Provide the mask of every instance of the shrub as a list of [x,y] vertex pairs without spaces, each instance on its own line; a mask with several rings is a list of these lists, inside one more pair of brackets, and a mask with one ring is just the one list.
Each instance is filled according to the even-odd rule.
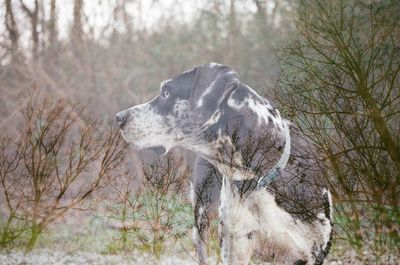
[[325,163],[323,175],[330,183],[336,206],[336,225],[337,239],[342,239],[350,243],[360,254],[364,248],[378,256],[386,252],[396,252],[399,242],[399,226],[400,214],[399,210],[400,150],[399,74],[400,70],[399,37],[399,6],[392,1],[382,1],[371,5],[364,1],[300,1],[296,21],[297,35],[282,48],[280,55],[282,74],[277,91],[277,98],[294,120],[313,141]]
[[118,167],[123,160],[124,150],[125,145],[118,132],[114,127],[105,128],[91,118],[82,106],[62,98],[54,100],[49,97],[41,98],[38,92],[34,92],[28,97],[26,106],[22,113],[23,123],[19,131],[20,135],[13,137],[1,133],[0,144],[0,191],[4,204],[4,209],[0,233],[0,248],[8,247],[22,239],[21,243],[28,249],[32,249],[36,242],[39,235],[52,223],[63,216],[67,211],[79,207],[95,192],[103,187],[118,174]]
[[164,252],[166,244],[173,242],[187,234],[187,233],[193,225],[191,206],[187,199],[187,186],[190,175],[189,169],[183,166],[183,160],[177,158],[172,155],[168,155],[164,158],[162,158],[149,165],[143,165],[143,173],[144,177],[142,185],[136,189],[131,188],[136,176],[127,172],[124,179],[112,186],[117,198],[112,200],[112,202],[106,205],[107,217],[113,220],[111,227],[119,231],[112,241],[107,247],[107,252],[116,252],[121,250],[126,251],[132,249],[136,249],[149,252],[158,257]]

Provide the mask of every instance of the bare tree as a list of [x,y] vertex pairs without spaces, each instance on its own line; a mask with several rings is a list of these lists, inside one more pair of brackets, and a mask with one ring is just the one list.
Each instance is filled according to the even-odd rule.
[[186,200],[187,182],[189,175],[189,168],[183,165],[183,160],[172,155],[168,155],[167,157],[161,158],[150,164],[143,165],[143,170],[144,176],[143,183],[138,187],[132,187],[137,176],[127,173],[112,185],[112,189],[116,198],[112,200],[111,205],[106,205],[107,216],[113,221],[109,227],[120,231],[120,236],[108,245],[109,251],[122,250],[126,251],[132,248],[136,248],[147,251],[158,257],[164,252],[166,246],[167,240],[176,240],[180,238],[188,232],[192,224],[190,219],[191,211],[190,203]]
[[22,9],[30,19],[31,23],[31,27],[32,47],[32,54],[34,59],[38,59],[39,45],[39,28],[38,30],[39,22],[39,4],[38,0],[35,0],[33,10],[32,10],[25,4],[23,0],[20,0],[21,5]]
[[229,15],[228,20],[229,18],[228,27],[228,31],[227,46],[228,50],[227,57],[229,61],[233,61],[235,56],[234,56],[236,48],[237,43],[236,39],[238,38],[239,30],[238,25],[237,27],[236,9],[235,0],[231,0],[230,3],[230,8]]
[[177,239],[188,232],[188,222],[187,218],[191,211],[187,201],[182,193],[188,188],[187,182],[190,172],[188,167],[184,167],[182,158],[175,158],[172,154],[165,159],[157,161],[143,168],[144,179],[143,201],[145,207],[143,208],[144,220],[150,228],[150,237],[140,237],[143,244],[147,245],[151,252],[158,257],[162,254],[164,248],[163,244],[168,237]]
[[267,21],[266,3],[266,1],[262,0],[254,0],[255,3],[257,8],[256,16],[259,23],[261,24],[265,24]]
[[58,25],[57,21],[56,6],[57,1],[55,0],[51,0],[50,5],[50,17],[48,23],[49,38],[48,41],[50,46],[54,44],[58,37],[58,31],[57,27]]
[[73,13],[73,20],[71,36],[72,37],[72,41],[76,43],[80,43],[82,39],[82,21],[84,0],[74,0]]
[[130,239],[131,231],[134,230],[143,229],[144,225],[138,217],[138,214],[143,205],[140,200],[141,193],[142,189],[133,187],[138,183],[136,175],[127,170],[124,175],[114,181],[110,186],[112,192],[109,194],[102,200],[107,202],[103,204],[105,210],[106,216],[110,221],[108,227],[119,231],[119,237],[118,237],[107,245],[108,252],[114,253],[121,250],[125,252],[130,251],[137,243]]
[[10,47],[12,57],[15,57],[15,55],[18,49],[19,43],[19,34],[15,18],[11,0],[5,0],[6,11],[5,16],[5,26],[8,32],[10,41],[11,43],[11,49]]
[[7,217],[3,220],[1,220],[0,243],[0,248],[4,248],[8,246],[20,236],[24,232],[28,229],[28,224],[25,222],[15,222],[18,218],[18,213],[21,209],[23,201],[23,197],[16,196],[19,190],[24,187],[25,183],[20,183],[15,179],[10,179],[9,175],[16,172],[21,163],[21,159],[18,154],[21,146],[12,146],[11,138],[2,136],[0,140],[0,179],[2,195],[1,198],[3,198],[5,202],[5,209]]
[[296,38],[282,50],[281,57],[283,68],[283,75],[279,86],[278,97],[296,121],[310,137],[324,156],[326,169],[325,176],[331,183],[331,188],[338,202],[337,209],[340,216],[338,226],[343,230],[338,233],[357,248],[368,247],[377,255],[389,250],[399,242],[399,218],[400,144],[400,101],[399,86],[400,60],[398,44],[399,15],[394,5],[365,5],[361,2],[351,3],[341,0],[327,4],[323,1],[317,1],[300,5],[298,17]]
[[54,100],[47,98],[41,99],[34,93],[23,112],[24,124],[21,130],[21,139],[15,139],[12,143],[3,136],[0,150],[4,155],[1,162],[1,173],[2,193],[6,199],[8,222],[15,224],[22,221],[28,225],[29,233],[28,250],[34,246],[38,237],[48,225],[64,215],[67,211],[78,207],[96,191],[100,189],[118,174],[118,167],[123,160],[124,148],[125,144],[115,128],[106,129],[105,134],[98,123],[89,117],[83,108],[76,103],[72,103],[64,99]]

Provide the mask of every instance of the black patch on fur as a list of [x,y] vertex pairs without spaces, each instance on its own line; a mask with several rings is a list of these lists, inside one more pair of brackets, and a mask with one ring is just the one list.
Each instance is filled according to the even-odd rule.
[[[326,246],[323,250],[321,245],[320,247],[320,251],[316,257],[315,265],[322,265],[330,250],[332,244],[333,230],[332,228],[330,235],[329,241],[328,241]],[[324,213],[326,217],[330,222],[330,224],[333,228],[333,223],[330,217],[330,208],[331,206],[329,200],[329,195],[326,193],[323,194],[324,204]]]

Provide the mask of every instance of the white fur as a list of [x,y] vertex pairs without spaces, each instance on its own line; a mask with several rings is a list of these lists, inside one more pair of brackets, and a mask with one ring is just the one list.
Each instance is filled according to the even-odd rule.
[[209,62],[209,68],[213,68],[217,66],[223,66],[220,64],[215,62],[211,62],[210,64]]
[[271,121],[272,119],[272,123],[276,126],[282,130],[283,130],[283,123],[280,114],[278,110],[276,110],[277,113],[276,118],[268,109],[268,104],[261,103],[250,96],[249,96],[242,101],[241,102],[237,102],[233,97],[235,93],[235,91],[229,98],[227,102],[228,106],[229,106],[234,109],[239,110],[246,106],[249,107],[256,116],[259,125],[263,124],[268,124],[270,119]]
[[[311,225],[302,223],[300,220],[296,220],[288,213],[277,205],[275,201],[274,196],[265,190],[254,190],[248,196],[241,198],[239,196],[231,186],[229,178],[224,177],[221,193],[220,212],[220,218],[223,223],[220,229],[221,234],[225,240],[229,241],[222,247],[224,264],[248,264],[240,261],[247,261],[257,249],[261,247],[258,251],[274,251],[267,248],[273,246],[283,249],[287,251],[286,257],[281,257],[282,261],[288,262],[288,259],[292,262],[296,260],[308,260],[311,265],[314,260],[312,254],[314,242],[328,242],[331,228],[328,221],[325,216],[321,213],[324,222],[317,221]],[[253,239],[248,238],[249,233],[254,233]],[[260,242],[268,242],[267,246],[260,245]]]
[[203,102],[203,98],[207,95],[211,93],[213,91],[215,83],[217,79],[215,79],[206,89],[199,100],[197,106],[198,107],[202,106]]
[[193,183],[191,180],[190,185],[190,201],[192,202],[192,206],[195,207],[196,197],[195,188]]
[[[220,229],[222,240],[222,248],[223,260],[225,264],[248,264],[253,253],[260,247],[259,240],[265,240],[270,247],[276,245],[285,248],[293,261],[299,259],[313,261],[312,250],[315,242],[325,242],[324,249],[329,239],[332,228],[329,221],[323,213],[318,214],[319,220],[310,225],[294,219],[291,215],[277,205],[273,195],[262,189],[256,189],[241,199],[231,182],[235,180],[253,179],[257,177],[252,170],[244,168],[241,153],[235,150],[231,140],[228,136],[223,136],[220,128],[216,142],[208,143],[203,134],[206,129],[220,120],[221,113],[218,109],[204,124],[196,129],[198,137],[185,135],[176,124],[188,115],[189,103],[184,100],[178,100],[172,109],[175,115],[161,116],[153,110],[149,102],[129,109],[134,118],[128,121],[122,130],[122,135],[127,141],[136,145],[140,148],[147,148],[160,145],[165,147],[166,151],[175,146],[181,146],[202,154],[216,167],[223,176],[223,181],[221,192],[219,214],[221,222]],[[286,141],[285,147],[282,155],[275,167],[285,168],[290,155],[290,145],[289,122],[282,119],[278,110],[274,116],[269,110],[271,107],[269,103],[248,87],[253,93],[240,102],[233,99],[234,91],[227,101],[228,106],[239,111],[245,106],[249,108],[257,118],[258,124],[267,124],[272,120],[274,133]],[[232,165],[213,157],[219,147],[232,148],[233,156]],[[206,90],[197,103],[198,107],[203,105],[204,96],[212,93],[214,86],[214,81]],[[193,230],[193,237],[199,243],[198,231]],[[191,182],[191,191],[192,203],[195,197],[193,184]],[[328,194],[329,203],[331,203],[329,191],[323,190],[324,194]],[[162,88],[170,79],[160,84]],[[219,65],[211,63],[210,68]],[[221,100],[230,92],[226,91]],[[200,214],[205,210],[201,207]]]
[[234,151],[233,154],[232,161],[231,159],[232,164],[228,164],[223,160],[227,158],[221,157],[220,151],[217,150],[220,148],[225,148],[228,150],[236,148],[232,142],[230,137],[226,135],[222,135],[222,129],[218,129],[218,138],[213,142],[208,144],[208,149],[207,153],[209,162],[213,164],[218,170],[222,175],[230,176],[234,180],[238,180],[251,179],[257,177],[252,170],[248,169],[243,166],[243,159],[241,153],[238,151]]
[[164,85],[172,80],[173,79],[169,79],[162,81],[160,84],[160,91],[162,89]]
[[284,148],[283,153],[280,159],[277,163],[276,166],[283,169],[284,168],[285,168],[289,159],[290,155],[291,145],[291,141],[289,125],[286,121],[281,121],[285,137],[285,144]]
[[221,116],[221,112],[217,109],[209,119],[202,125],[202,129],[205,130],[211,126],[217,123],[219,120]]
[[155,113],[151,106],[147,103],[133,107],[129,110],[135,118],[128,122],[122,130],[123,137],[129,142],[134,144],[138,147],[143,149],[160,145],[164,146],[167,151],[171,148],[179,144],[184,135],[180,129],[175,126],[171,132],[167,132],[170,127],[166,123],[166,118],[171,120],[176,119],[172,116],[165,117]]
[[187,118],[189,106],[189,102],[186,100],[176,100],[176,101],[173,107],[173,111],[176,116],[176,117],[173,118],[171,117],[168,118],[173,119],[181,120]]
[[332,229],[332,227],[331,223],[333,219],[333,204],[330,191],[324,188],[322,193],[328,197],[329,207],[329,221],[326,217],[324,213],[322,217],[323,218],[319,217],[322,221],[323,224],[321,228],[323,232],[324,242],[326,242],[323,247],[324,248],[326,248],[328,242],[329,242],[333,227]]

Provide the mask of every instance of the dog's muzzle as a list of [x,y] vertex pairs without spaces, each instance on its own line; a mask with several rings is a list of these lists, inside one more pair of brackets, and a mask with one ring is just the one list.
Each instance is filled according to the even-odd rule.
[[123,127],[126,123],[129,117],[129,112],[125,111],[120,111],[122,112],[118,112],[116,115],[117,122],[120,128],[122,129]]

